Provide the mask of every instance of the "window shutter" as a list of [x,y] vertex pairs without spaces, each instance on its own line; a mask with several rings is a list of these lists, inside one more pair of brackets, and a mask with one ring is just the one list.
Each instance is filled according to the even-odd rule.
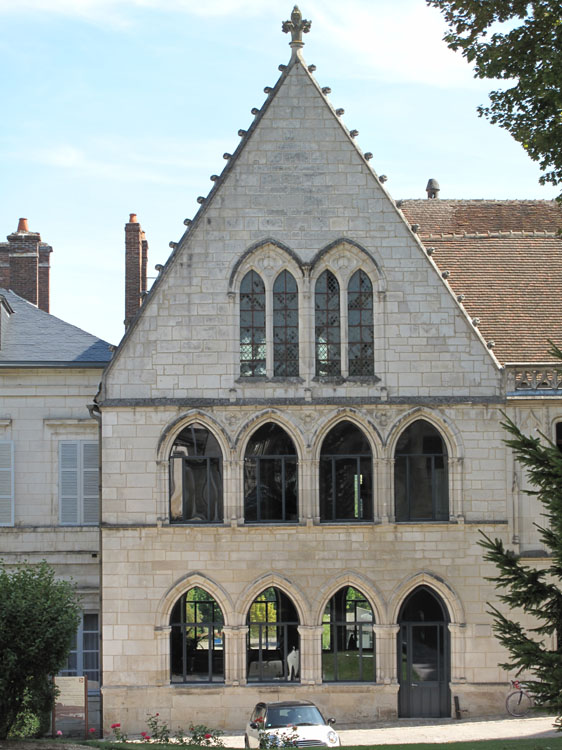
[[82,445],[82,482],[83,504],[83,524],[99,524],[99,486],[98,453],[99,451],[97,442],[84,442]]
[[75,524],[79,523],[78,512],[79,490],[79,475],[78,471],[79,453],[79,445],[78,441],[61,441],[59,445],[59,488],[60,510],[60,520],[61,524]]
[[0,441],[0,526],[12,526],[14,523],[14,478],[13,455],[13,443],[10,441]]

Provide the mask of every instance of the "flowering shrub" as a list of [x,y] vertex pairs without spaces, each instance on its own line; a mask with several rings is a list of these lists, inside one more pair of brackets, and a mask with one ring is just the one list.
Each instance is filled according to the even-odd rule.
[[[154,714],[149,714],[146,720],[152,736],[152,740],[163,743],[168,743],[170,740],[170,730],[168,726],[165,722],[161,722],[158,712]],[[141,733],[143,740],[148,741],[150,738],[147,733]]]
[[117,723],[112,724],[110,728],[112,729],[115,741],[120,742],[127,742],[128,738],[126,734],[121,731],[121,725],[118,721]]
[[286,748],[297,747],[298,741],[298,730],[296,726],[289,724],[285,730],[273,733],[265,729],[259,729],[259,745],[262,750],[270,750],[280,748]]
[[189,735],[185,744],[191,745],[223,747],[224,743],[222,739],[223,732],[220,730],[213,730],[202,724],[197,725],[191,724],[189,727]]

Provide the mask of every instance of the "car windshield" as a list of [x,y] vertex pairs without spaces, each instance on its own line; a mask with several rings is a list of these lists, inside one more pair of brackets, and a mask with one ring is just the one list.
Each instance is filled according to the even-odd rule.
[[270,707],[267,712],[265,723],[265,728],[272,728],[285,727],[289,725],[323,725],[325,722],[319,710],[314,706],[284,706],[280,707]]

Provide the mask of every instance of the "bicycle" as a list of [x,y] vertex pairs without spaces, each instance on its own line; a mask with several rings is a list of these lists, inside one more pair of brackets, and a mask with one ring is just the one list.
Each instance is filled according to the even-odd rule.
[[514,717],[520,718],[525,716],[529,711],[533,705],[533,699],[518,680],[511,680],[511,685],[513,689],[507,695],[505,703],[507,712]]

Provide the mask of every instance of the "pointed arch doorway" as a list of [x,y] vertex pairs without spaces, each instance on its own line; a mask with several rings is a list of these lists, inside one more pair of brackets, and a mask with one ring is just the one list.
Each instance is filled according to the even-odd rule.
[[420,586],[413,591],[404,602],[400,610],[398,621],[400,628],[398,636],[399,712],[399,717],[447,717],[451,714],[449,681],[450,669],[450,644],[447,609],[439,596],[426,586]]

